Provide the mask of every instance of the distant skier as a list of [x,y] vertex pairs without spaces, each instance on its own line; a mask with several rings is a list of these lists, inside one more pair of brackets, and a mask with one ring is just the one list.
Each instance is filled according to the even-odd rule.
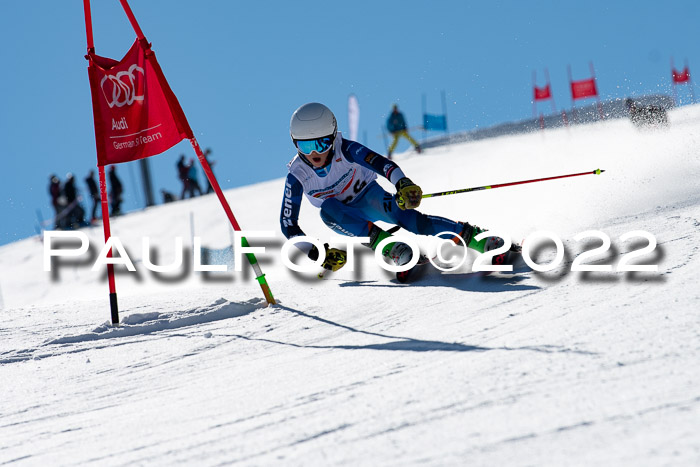
[[410,135],[407,130],[407,126],[403,114],[398,110],[398,106],[394,103],[392,110],[392,112],[389,116],[386,123],[387,129],[393,137],[393,140],[388,149],[388,158],[391,159],[392,154],[398,142],[400,137],[405,137],[414,147],[419,154],[421,151],[421,147]]
[[[373,223],[379,221],[397,225],[415,234],[434,235],[446,231],[457,233],[470,248],[483,252],[502,245],[504,241],[497,237],[489,237],[477,242],[474,237],[484,230],[465,222],[456,222],[442,217],[427,215],[415,210],[421,202],[422,190],[406,176],[397,164],[356,142],[344,139],[337,131],[336,118],[329,108],[319,103],[309,103],[300,107],[293,113],[290,124],[290,135],[298,153],[289,164],[280,217],[282,233],[288,238],[305,235],[298,223],[302,194],[316,207],[320,208],[320,215],[325,224],[337,233],[350,236],[369,237],[370,241],[365,246],[375,249],[380,242],[392,234]],[[382,254],[399,266],[407,264],[412,258],[412,250],[407,244],[397,241],[388,243],[382,250]],[[324,269],[336,271],[346,263],[346,251],[325,246],[327,251],[323,263]],[[376,182],[377,174],[381,174],[397,187],[397,194],[388,193]],[[312,243],[295,244],[315,262],[319,256],[319,251]]]
[[191,158],[187,167],[188,169],[187,175],[189,186],[190,199],[195,196],[195,190],[199,196],[203,194],[200,186],[198,182],[197,173],[195,162],[193,158]]
[[116,169],[114,165],[109,166],[109,179],[111,190],[110,194],[111,204],[111,215],[116,216],[121,214],[121,208],[123,188],[122,184],[116,173]]
[[[211,156],[212,151],[210,148],[206,148],[203,154],[213,173],[213,167],[217,161],[213,161],[209,159],[210,154]],[[208,178],[206,178],[207,184],[207,189],[206,194],[208,194],[214,192],[214,190]]]
[[59,224],[64,228],[69,229],[76,229],[83,225],[85,212],[80,203],[74,177],[72,173],[68,173],[62,191],[65,198],[66,207],[61,214],[62,218],[59,220]]
[[176,165],[179,179],[180,179],[183,185],[182,188],[180,199],[185,199],[185,195],[190,192],[190,186],[188,172],[188,167],[185,161],[185,156],[181,155]]
[[49,193],[50,193],[52,205],[54,209],[55,214],[55,218],[58,217],[64,206],[62,206],[60,198],[61,194],[61,187],[59,178],[53,173],[50,177]]
[[97,183],[94,177],[94,170],[90,170],[89,174],[85,179],[85,181],[89,191],[91,199],[93,203],[91,214],[91,222],[93,222],[97,219],[96,216],[96,212],[101,200],[100,194]]
[[668,126],[668,119],[666,111],[662,106],[656,105],[641,105],[631,98],[625,99],[625,103],[629,113],[629,117],[632,123],[639,128],[655,128]]

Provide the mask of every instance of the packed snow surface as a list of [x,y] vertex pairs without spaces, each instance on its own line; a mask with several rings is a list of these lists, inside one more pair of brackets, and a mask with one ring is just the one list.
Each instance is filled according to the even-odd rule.
[[[125,246],[137,272],[116,267],[121,325],[111,327],[106,274],[90,269],[103,244],[101,226],[82,230],[90,239],[90,251],[78,258],[58,258],[49,273],[43,270],[44,244],[36,237],[0,247],[0,464],[28,465],[231,465],[700,465],[700,246],[700,107],[684,107],[670,112],[670,129],[644,132],[621,120],[480,141],[396,156],[401,167],[426,193],[603,169],[603,173],[423,200],[420,210],[507,233],[517,242],[537,231],[549,231],[562,240],[564,259],[551,271],[538,273],[520,261],[511,273],[471,273],[473,255],[456,271],[439,274],[431,265],[414,284],[401,285],[359,246],[354,272],[346,268],[318,280],[316,272],[292,273],[282,264],[279,223],[283,178],[225,192],[240,225],[247,230],[275,232],[275,238],[248,238],[253,246],[267,248],[258,258],[278,304],[268,307],[248,264],[231,273],[195,273],[191,265],[192,232],[207,248],[220,249],[230,245],[230,227],[214,194],[149,209],[112,220],[112,231]],[[176,272],[155,274],[145,268],[142,236],[150,237],[153,262],[167,265],[176,258],[175,237],[183,237],[186,264]],[[620,260],[650,244],[645,237],[622,238],[634,231],[647,231],[656,241],[655,247],[629,263],[659,266],[656,272],[618,272]],[[611,243],[582,262],[589,265],[612,265],[612,271],[572,272],[575,258],[604,244],[595,234],[576,240],[578,233],[600,231]],[[327,242],[333,235],[320,221],[317,210],[304,202],[300,223],[307,233]],[[556,259],[555,243],[531,238],[530,256],[542,266]],[[427,250],[429,238],[417,240]]]

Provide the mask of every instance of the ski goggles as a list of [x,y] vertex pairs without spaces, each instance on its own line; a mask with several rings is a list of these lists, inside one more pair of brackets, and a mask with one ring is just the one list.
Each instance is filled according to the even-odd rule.
[[332,147],[334,138],[331,136],[325,136],[327,137],[318,138],[310,140],[294,140],[295,145],[300,153],[304,155],[309,155],[313,152],[322,153],[328,150]]

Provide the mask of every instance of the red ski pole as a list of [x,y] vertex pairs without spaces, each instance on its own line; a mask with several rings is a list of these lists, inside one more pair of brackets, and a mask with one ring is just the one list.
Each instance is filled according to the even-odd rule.
[[428,194],[423,194],[421,198],[427,198],[468,192],[484,190],[516,185],[539,182],[544,181],[565,178],[585,175],[594,174],[599,175],[606,170],[597,169],[593,171],[573,174],[562,175],[550,177],[535,179],[513,182],[498,184],[476,187],[441,192]]

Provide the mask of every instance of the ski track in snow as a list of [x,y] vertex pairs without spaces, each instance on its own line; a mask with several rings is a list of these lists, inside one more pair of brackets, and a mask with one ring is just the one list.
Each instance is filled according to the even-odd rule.
[[[54,275],[42,271],[42,245],[35,238],[0,247],[0,278],[6,307],[0,311],[0,465],[131,465],[184,463],[202,465],[696,465],[700,464],[700,322],[697,311],[700,300],[700,195],[699,106],[672,110],[670,131],[641,133],[622,120],[433,149],[420,156],[397,155],[400,165],[426,192],[601,168],[605,174],[423,201],[422,210],[514,233],[517,240],[536,230],[556,231],[565,246],[564,262],[549,273],[535,273],[520,260],[510,273],[470,273],[471,260],[455,272],[439,274],[431,266],[412,284],[399,284],[360,253],[356,272],[341,270],[321,280],[291,275],[274,256],[259,258],[279,305],[267,307],[250,271],[208,278],[190,273],[161,278],[141,269],[138,275],[118,274],[121,326],[110,327],[106,283],[84,262],[64,264]],[[112,233],[120,235],[138,269],[141,265],[140,234],[162,246],[162,264],[172,260],[173,236],[189,237],[189,211],[196,212],[196,225],[207,247],[222,248],[228,240],[226,221],[214,197],[202,197],[115,218]],[[623,256],[645,245],[643,241],[620,242],[620,234],[643,229],[657,237],[657,248],[638,262],[660,265],[658,272],[572,273],[571,264],[580,253],[601,245],[599,240],[576,242],[573,235],[593,228],[609,235],[613,247],[588,262],[616,266]],[[277,180],[226,192],[243,228],[277,231],[282,182]],[[329,236],[312,208],[305,203],[300,221],[309,235]],[[532,257],[541,265],[554,259],[554,249],[546,244],[535,249]],[[498,161],[480,171],[471,170],[475,158]],[[100,229],[85,230],[92,241],[99,241]]]

